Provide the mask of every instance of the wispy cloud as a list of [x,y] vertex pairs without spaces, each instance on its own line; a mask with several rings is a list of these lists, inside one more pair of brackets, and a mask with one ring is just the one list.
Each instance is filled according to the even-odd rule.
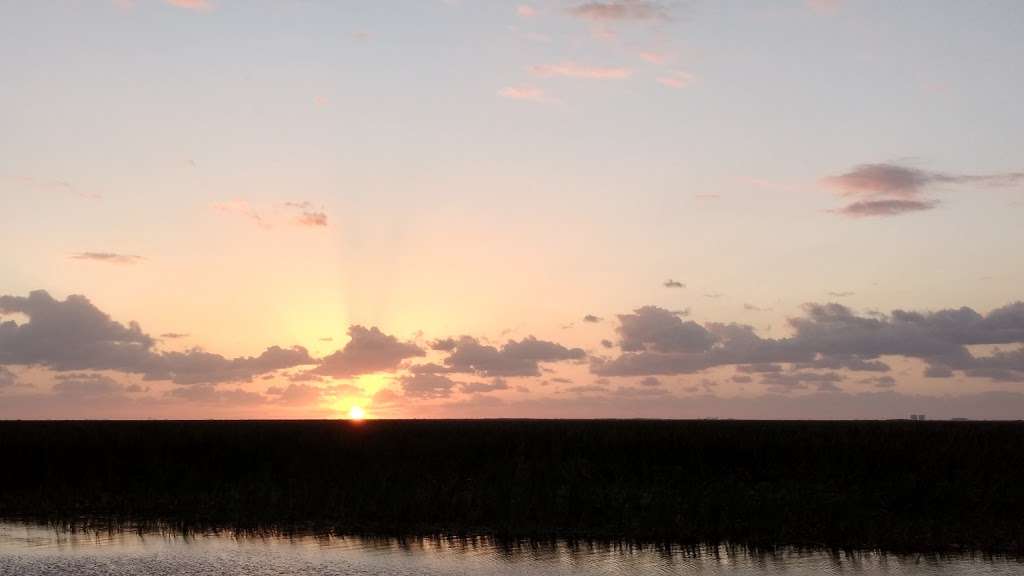
[[543,90],[537,87],[531,86],[509,86],[498,91],[498,95],[502,98],[540,103],[552,102],[553,100],[547,96]]
[[84,252],[71,255],[70,258],[76,260],[90,261],[121,265],[130,265],[137,264],[145,259],[141,256],[128,254],[124,254],[105,252]]
[[977,185],[988,187],[1007,187],[1024,183],[1024,172],[1013,172],[986,174],[960,174],[932,171],[891,163],[860,164],[846,173],[822,178],[821,183],[843,197],[864,198],[833,211],[851,217],[888,216],[933,209],[939,204],[938,200],[925,198],[924,194],[935,187],[946,185],[951,186]]
[[207,0],[165,0],[166,3],[179,8],[197,11],[204,11],[211,10],[214,6]]
[[212,208],[219,213],[238,216],[252,221],[262,228],[267,229],[273,228],[278,224],[285,222],[304,227],[328,227],[328,217],[325,211],[309,202],[285,202],[279,205],[262,208],[255,207],[246,200],[233,200],[232,201],[218,202],[211,204]]
[[540,77],[564,77],[586,79],[623,79],[631,76],[631,70],[620,67],[599,67],[582,65],[572,62],[565,62],[556,64],[532,66],[530,70],[533,74]]
[[658,20],[664,20],[670,18],[667,9],[659,3],[643,0],[610,0],[605,2],[599,1],[585,2],[569,9],[570,14],[582,18],[601,21]]
[[692,83],[694,79],[693,75],[683,71],[673,71],[669,73],[658,77],[657,80],[660,84],[676,89],[683,88]]
[[667,279],[663,284],[664,287],[669,288],[684,288],[687,286],[683,283],[672,279]]

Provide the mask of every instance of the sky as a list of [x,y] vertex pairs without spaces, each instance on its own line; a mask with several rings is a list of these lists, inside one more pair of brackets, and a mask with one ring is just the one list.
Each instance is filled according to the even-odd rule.
[[627,0],[333,2],[313,0],[8,0],[0,9],[0,418],[478,418],[901,418],[919,412],[934,418],[1024,419],[1024,132],[1019,103],[1024,100],[1024,4],[1017,1]]

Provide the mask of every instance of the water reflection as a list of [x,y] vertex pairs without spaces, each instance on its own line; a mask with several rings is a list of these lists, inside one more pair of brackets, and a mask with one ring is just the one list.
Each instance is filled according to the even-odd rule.
[[37,575],[58,573],[79,576],[98,574],[218,574],[237,576],[340,574],[367,575],[439,575],[443,574],[504,575],[520,574],[553,575],[660,574],[812,575],[827,574],[957,575],[970,576],[1024,573],[1024,564],[1008,558],[901,556],[861,553],[835,554],[790,550],[767,553],[726,546],[687,547],[585,542],[498,542],[488,538],[452,538],[440,537],[384,538],[341,536],[326,534],[284,535],[208,532],[185,534],[169,530],[74,529],[0,523],[0,575]]

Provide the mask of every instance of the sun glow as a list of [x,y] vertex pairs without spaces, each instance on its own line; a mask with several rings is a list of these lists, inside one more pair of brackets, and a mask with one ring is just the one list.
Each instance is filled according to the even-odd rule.
[[364,419],[365,413],[362,407],[358,406],[352,406],[349,411],[348,414],[349,419],[358,421]]

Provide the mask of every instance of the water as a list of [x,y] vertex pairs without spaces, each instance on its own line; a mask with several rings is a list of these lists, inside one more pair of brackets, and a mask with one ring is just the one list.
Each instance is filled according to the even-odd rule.
[[523,575],[551,576],[562,575],[660,574],[790,576],[843,574],[858,575],[945,575],[968,576],[1024,574],[1024,563],[1009,559],[879,555],[873,553],[833,555],[821,552],[787,552],[763,556],[724,548],[696,550],[609,545],[582,545],[558,544],[502,546],[486,539],[377,539],[319,536],[285,537],[259,537],[209,533],[189,536],[157,532],[66,532],[38,526],[0,523],[0,576],[65,575],[215,575],[219,576],[310,575],[472,575],[476,576]]

